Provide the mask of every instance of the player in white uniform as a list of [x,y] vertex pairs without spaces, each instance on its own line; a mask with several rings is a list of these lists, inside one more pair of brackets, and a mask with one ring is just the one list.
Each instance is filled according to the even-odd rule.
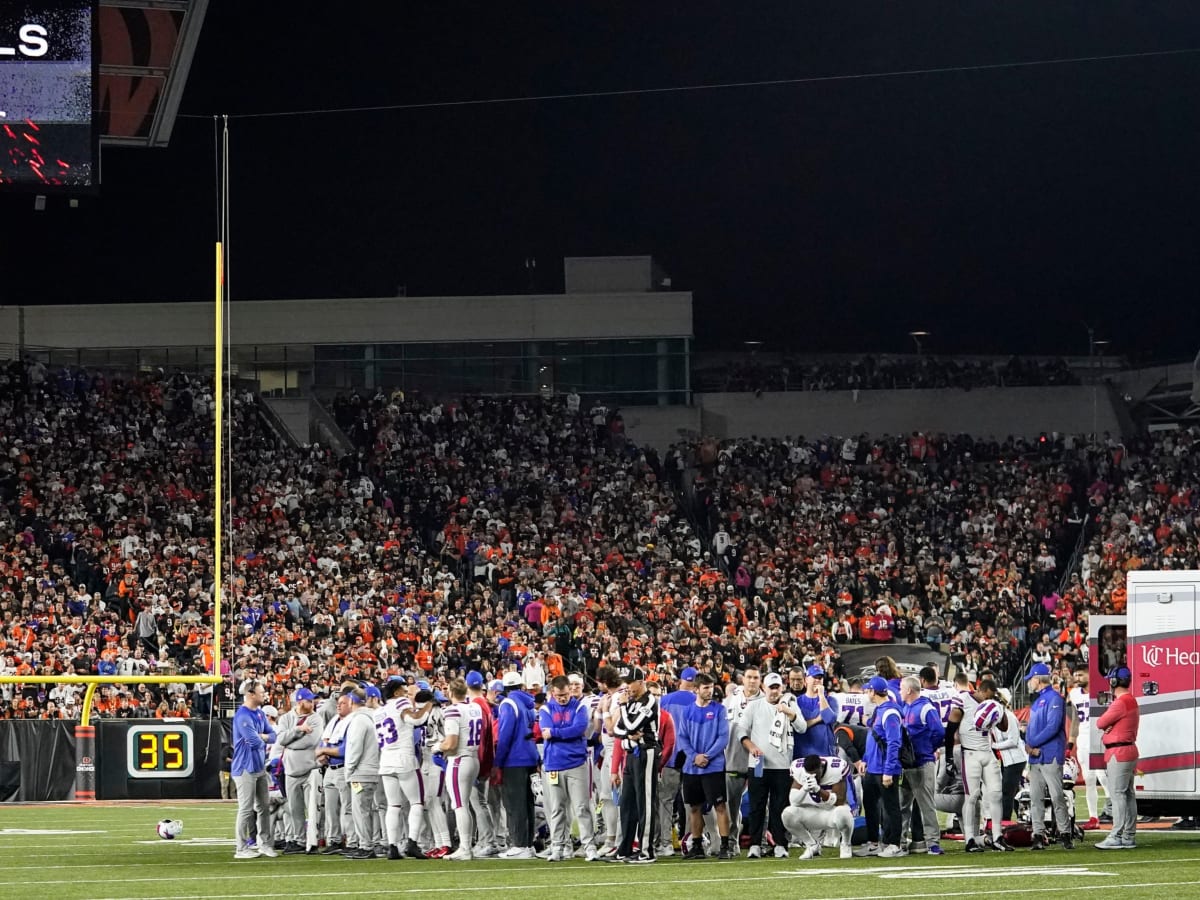
[[748,752],[737,737],[744,712],[749,703],[763,697],[761,689],[762,672],[756,667],[748,667],[743,674],[740,690],[731,689],[723,701],[729,723],[730,737],[726,750],[727,807],[730,819],[729,834],[735,838],[731,843],[735,855],[739,853],[737,838],[740,832],[742,798],[748,787]]
[[810,755],[804,759],[794,761],[791,766],[792,787],[789,796],[789,803],[780,816],[790,835],[806,844],[800,860],[811,859],[821,855],[820,833],[824,831],[835,831],[840,839],[840,858],[847,859],[853,857],[851,841],[854,828],[853,812],[848,802],[849,764],[839,757]]
[[402,807],[407,805],[408,809],[404,856],[419,859],[426,858],[415,841],[423,825],[426,799],[424,781],[416,751],[415,729],[427,722],[433,699],[427,694],[418,694],[419,705],[407,696],[407,687],[402,681],[393,679],[384,688],[385,703],[375,714],[376,731],[380,748],[380,773],[388,805],[385,819],[390,859],[403,858],[400,851]]
[[[442,858],[450,853],[450,832],[446,806],[445,771],[434,757],[445,737],[444,720],[444,711],[440,703],[446,698],[435,696],[435,701],[426,720],[419,730],[424,744],[419,748],[421,752],[421,772],[424,780],[426,817],[431,834],[432,846],[425,854],[430,858]],[[427,682],[422,681],[417,684],[418,690],[429,688]]]
[[446,779],[455,816],[459,842],[459,848],[445,858],[456,861],[471,861],[473,838],[470,800],[473,786],[479,772],[479,753],[484,723],[483,712],[479,705],[467,701],[467,688],[464,680],[456,679],[448,685],[452,704],[444,712],[445,737],[439,748],[446,758]]
[[1071,739],[1074,744],[1075,755],[1085,786],[1085,797],[1089,821],[1082,827],[1087,830],[1098,828],[1098,785],[1107,789],[1106,772],[1102,769],[1093,769],[1090,764],[1091,740],[1089,677],[1087,669],[1082,669],[1074,673],[1075,686],[1070,690],[1068,699],[1074,710],[1075,715],[1071,727]]
[[617,707],[617,702],[624,692],[615,668],[603,667],[598,674],[605,692],[594,710],[601,739],[602,757],[598,781],[598,790],[604,826],[605,840],[598,853],[599,858],[606,859],[615,856],[621,838],[618,808],[611,776],[611,770],[614,741],[609,725]]
[[829,695],[832,699],[836,700],[838,708],[837,719],[839,723],[865,727],[874,709],[874,704],[870,702],[868,696],[862,689],[862,682],[860,678],[855,677],[847,680],[847,690],[843,692],[836,692]]
[[943,726],[948,722],[950,713],[956,704],[956,698],[959,692],[954,683],[946,681],[938,681],[936,669],[931,666],[925,666],[918,672],[921,683],[921,695],[929,699],[939,713]]
[[982,680],[974,692],[960,694],[950,716],[950,724],[959,726],[956,730],[963,752],[963,779],[965,796],[962,816],[966,852],[981,852],[986,849],[979,837],[981,800],[992,827],[992,848],[999,850],[1013,850],[1003,837],[1002,806],[1002,770],[992,750],[990,734],[993,727],[1008,728],[1003,709],[995,698],[996,686],[992,680]]

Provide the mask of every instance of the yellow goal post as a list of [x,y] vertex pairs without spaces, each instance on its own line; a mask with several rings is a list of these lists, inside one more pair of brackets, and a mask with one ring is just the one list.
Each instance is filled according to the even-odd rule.
[[[213,532],[213,667],[210,675],[170,675],[166,674],[121,676],[117,675],[0,675],[0,684],[28,685],[33,684],[70,684],[87,686],[81,707],[80,720],[75,729],[77,761],[95,757],[95,728],[91,723],[91,712],[96,688],[102,685],[127,684],[216,684],[222,683],[222,624],[221,620],[223,564],[223,485],[225,396],[223,379],[225,364],[224,304],[226,300],[224,244],[219,240],[215,246],[214,351],[214,416],[213,481],[212,493],[214,521]],[[76,800],[95,800],[95,776],[92,770],[89,778],[85,777],[86,766],[77,764]]]

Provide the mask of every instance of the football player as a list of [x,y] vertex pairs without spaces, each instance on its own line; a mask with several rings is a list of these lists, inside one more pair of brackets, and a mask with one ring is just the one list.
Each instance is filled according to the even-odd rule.
[[1107,789],[1106,772],[1102,769],[1093,769],[1090,764],[1091,742],[1089,675],[1087,668],[1082,668],[1073,673],[1074,686],[1070,690],[1068,699],[1075,712],[1071,726],[1071,741],[1068,745],[1069,750],[1073,748],[1080,772],[1084,781],[1088,822],[1081,827],[1085,830],[1094,830],[1099,827],[1098,814],[1098,785]]
[[1008,728],[1001,704],[995,699],[996,685],[993,680],[981,680],[974,692],[961,693],[956,700],[959,704],[952,709],[946,731],[944,750],[948,758],[952,758],[954,737],[957,733],[963,752],[963,776],[965,797],[962,816],[966,853],[983,852],[986,848],[979,838],[980,804],[982,800],[992,825],[992,849],[1007,851],[1014,850],[1003,837],[1002,806],[1002,774],[1000,765],[991,748],[990,731],[997,726],[1003,731]]
[[465,681],[456,678],[449,685],[451,704],[444,713],[445,737],[439,748],[446,758],[446,778],[454,811],[460,847],[445,858],[455,861],[468,861],[472,859],[473,834],[470,800],[475,780],[479,772],[479,752],[484,729],[483,711],[478,704],[467,701],[467,687]]
[[848,798],[850,765],[838,756],[809,755],[805,759],[793,761],[791,768],[792,786],[789,795],[789,804],[782,813],[783,823],[792,837],[804,844],[805,848],[799,859],[806,860],[820,856],[821,850],[819,836],[822,831],[835,831],[839,836],[839,856],[843,859],[853,858],[851,842],[854,827],[854,817]]

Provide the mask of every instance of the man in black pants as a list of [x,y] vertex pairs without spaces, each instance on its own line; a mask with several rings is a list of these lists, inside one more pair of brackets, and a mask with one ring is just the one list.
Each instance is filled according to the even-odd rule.
[[748,783],[750,810],[745,830],[751,835],[747,858],[761,858],[764,829],[769,829],[775,843],[774,855],[780,859],[788,856],[788,832],[783,824],[781,814],[788,803],[792,780],[790,769],[795,734],[803,734],[808,727],[793,698],[784,694],[782,677],[777,673],[770,673],[763,680],[764,693],[745,707],[737,733],[739,741],[749,754]]
[[[613,785],[620,790],[619,808],[622,837],[616,855],[610,860],[632,863],[651,863],[655,861],[654,844],[657,832],[658,790],[660,712],[657,701],[647,690],[642,669],[634,666],[623,669],[621,677],[627,688],[617,702],[610,729],[615,739]],[[639,852],[635,854],[633,846],[635,840],[640,842]]]

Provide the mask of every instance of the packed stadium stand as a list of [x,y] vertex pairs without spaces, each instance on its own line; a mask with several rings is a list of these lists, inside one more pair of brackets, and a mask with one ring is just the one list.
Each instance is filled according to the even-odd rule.
[[[377,680],[389,673],[422,671],[439,684],[463,668],[494,672],[516,663],[593,673],[603,660],[633,660],[667,675],[689,664],[723,677],[752,662],[779,668],[811,658],[840,671],[840,647],[852,639],[942,645],[967,672],[990,668],[1012,681],[1031,652],[1067,668],[1080,654],[1085,615],[1122,609],[1122,572],[1136,566],[1191,568],[1198,564],[1195,432],[1183,430],[1093,444],[1073,436],[998,439],[936,434],[680,441],[661,455],[627,441],[617,411],[578,396],[434,399],[381,390],[343,393],[330,406],[353,451],[342,456],[318,444],[294,448],[276,433],[249,387],[232,391],[230,580],[226,590],[230,681],[252,673],[269,675],[278,699],[300,683],[324,690],[347,677]],[[0,372],[0,665],[5,673],[187,673],[211,664],[212,388],[204,378],[157,370],[128,374],[48,367],[31,356]],[[220,703],[204,686],[135,686],[102,689],[95,712],[103,716],[206,715]],[[75,718],[81,687],[3,687],[0,717]]]

